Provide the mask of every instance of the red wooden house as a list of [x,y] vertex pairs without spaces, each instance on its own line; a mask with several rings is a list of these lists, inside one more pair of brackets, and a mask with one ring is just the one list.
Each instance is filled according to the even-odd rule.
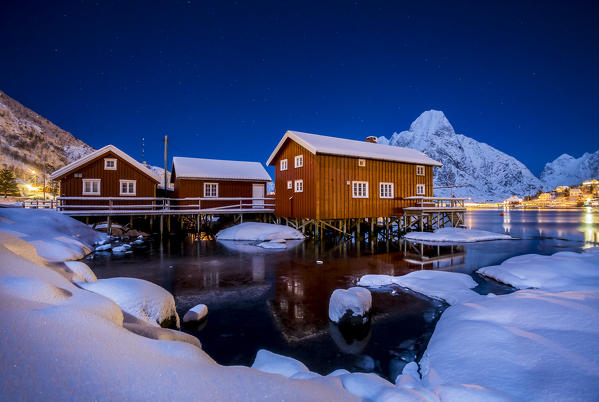
[[[174,185],[174,197],[179,199],[184,198],[203,198],[200,205],[202,209],[228,206],[240,201],[236,200],[209,200],[213,198],[257,198],[257,200],[244,200],[243,204],[248,207],[250,203],[257,207],[264,207],[265,200],[259,200],[266,197],[266,183],[273,181],[260,162],[250,162],[181,157],[174,157],[171,174],[171,181]],[[198,205],[197,201],[178,200],[179,205]]]
[[287,131],[268,159],[267,165],[275,165],[276,216],[288,218],[302,218],[323,220],[351,219],[402,216],[402,208],[413,205],[415,201],[403,199],[410,196],[433,196],[433,167],[442,165],[418,150],[378,144],[372,136],[369,142],[352,140],[292,131]]
[[[52,173],[51,179],[60,182],[59,196],[64,197],[85,197],[92,201],[96,198],[103,197],[156,197],[156,187],[160,179],[153,171],[113,145],[108,145],[87,155]],[[64,204],[83,204],[94,205],[86,200],[68,201]]]

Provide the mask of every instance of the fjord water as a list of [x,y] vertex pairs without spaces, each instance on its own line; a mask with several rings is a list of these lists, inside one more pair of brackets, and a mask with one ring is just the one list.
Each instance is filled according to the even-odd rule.
[[145,279],[162,286],[174,294],[180,316],[199,302],[209,306],[208,319],[198,326],[186,326],[182,329],[198,337],[206,351],[219,363],[227,365],[251,365],[258,350],[262,348],[299,359],[315,372],[326,374],[337,368],[345,368],[351,371],[375,372],[393,380],[407,360],[418,358],[423,352],[445,304],[398,288],[373,291],[373,317],[371,325],[358,334],[344,334],[328,320],[328,302],[333,289],[350,287],[364,274],[378,274],[401,275],[417,269],[440,269],[471,274],[479,284],[476,290],[482,293],[506,293],[514,290],[472,274],[479,267],[497,264],[512,256],[530,253],[549,254],[559,251],[579,251],[583,248],[599,244],[599,210],[583,209],[555,210],[468,210],[465,220],[468,227],[502,233],[507,232],[519,239],[457,245],[429,246],[411,243],[397,244],[363,244],[359,247],[351,243],[315,244],[311,241],[288,243],[289,248],[283,251],[265,250],[248,243],[196,241],[191,237],[153,245],[146,251],[123,257],[98,255],[89,262],[99,278],[127,276]]

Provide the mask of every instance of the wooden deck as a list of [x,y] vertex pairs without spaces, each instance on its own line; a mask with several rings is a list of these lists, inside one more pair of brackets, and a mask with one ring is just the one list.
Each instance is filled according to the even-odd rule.
[[[257,198],[166,198],[144,197],[58,197],[54,205],[57,211],[70,216],[146,216],[199,215],[226,215],[249,214],[261,214],[274,213],[274,201],[273,197]],[[223,206],[206,208],[201,205],[212,204],[216,201],[222,202]],[[28,206],[35,208],[35,204]]]

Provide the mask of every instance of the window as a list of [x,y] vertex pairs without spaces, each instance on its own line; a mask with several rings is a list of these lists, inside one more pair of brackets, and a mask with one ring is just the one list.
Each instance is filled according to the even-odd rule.
[[421,165],[417,165],[416,168],[416,174],[419,176],[425,176],[425,167]]
[[282,159],[280,162],[280,170],[283,171],[287,170],[287,159]]
[[303,155],[296,155],[294,159],[294,166],[295,168],[299,168],[303,166]]
[[355,198],[368,198],[368,182],[358,181],[353,181],[352,184],[352,197]]
[[209,198],[213,198],[218,197],[218,184],[216,183],[204,183],[204,197]]
[[288,180],[287,183],[287,189],[292,189],[293,187],[292,181],[290,180]]
[[84,179],[82,180],[83,184],[83,190],[82,194],[85,195],[100,195],[100,179]]
[[295,180],[295,188],[294,192],[303,192],[303,180],[299,179],[301,180]]
[[77,178],[82,178],[82,173],[74,173],[74,177]]
[[393,183],[389,183],[381,182],[379,188],[380,199],[381,198],[393,198],[394,196],[394,185]]
[[105,158],[104,161],[104,169],[107,170],[116,170],[117,168],[117,160],[113,158]]
[[417,184],[416,187],[416,194],[419,195],[425,195],[425,184]]
[[366,160],[364,159],[358,159],[358,166],[361,167],[365,167],[366,165]]
[[133,196],[137,195],[136,194],[136,180],[120,180],[120,195]]

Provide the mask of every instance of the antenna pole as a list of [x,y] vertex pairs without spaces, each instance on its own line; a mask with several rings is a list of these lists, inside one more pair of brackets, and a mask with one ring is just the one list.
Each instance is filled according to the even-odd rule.
[[142,137],[142,158],[144,166],[146,164],[145,155],[145,139],[146,138]]
[[167,195],[167,147],[168,137],[169,136],[165,135],[164,140],[164,197],[168,196]]

